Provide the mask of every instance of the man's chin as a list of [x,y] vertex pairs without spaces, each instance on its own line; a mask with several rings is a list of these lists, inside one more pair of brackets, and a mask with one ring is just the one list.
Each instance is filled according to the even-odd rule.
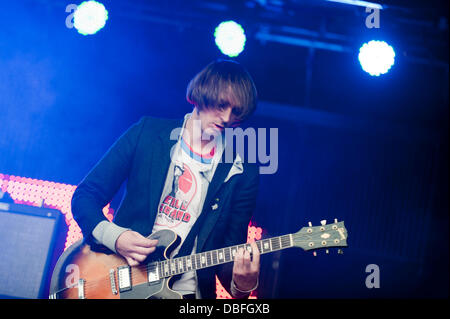
[[213,128],[209,127],[205,129],[203,135],[204,138],[209,139],[214,138],[218,136],[222,133],[222,130],[218,128]]

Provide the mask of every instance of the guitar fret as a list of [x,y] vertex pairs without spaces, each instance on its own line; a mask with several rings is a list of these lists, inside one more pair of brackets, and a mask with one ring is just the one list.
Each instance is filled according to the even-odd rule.
[[196,260],[195,255],[191,255],[192,268],[195,270],[197,269],[196,262]]
[[185,259],[186,264],[186,268],[188,271],[192,270],[192,267],[191,260],[190,256],[186,256]]
[[177,273],[181,273],[185,271],[183,271],[184,267],[183,269],[183,263],[182,259],[178,259],[178,263],[176,264],[178,264],[178,268]]
[[169,260],[168,260],[164,262],[165,274],[167,276],[171,275],[170,270],[169,264]]
[[173,259],[170,259],[170,264],[171,274],[176,274],[176,264]]
[[224,257],[226,262],[230,262],[231,260],[231,251],[230,247],[226,247],[228,248],[224,248]]
[[224,260],[224,249],[220,249],[219,251],[218,249],[218,263],[222,263]]
[[231,260],[234,260],[234,258],[237,252],[237,246],[233,246],[232,248],[231,246]]
[[270,240],[268,239],[266,239],[262,241],[262,251],[263,253],[270,252],[272,250],[271,247]]
[[281,248],[287,248],[291,246],[291,242],[290,237],[289,235],[285,235],[280,237],[281,239]]
[[212,261],[213,265],[217,265],[218,263],[218,261],[217,250],[213,250],[211,254],[212,254]]
[[202,268],[205,267],[206,263],[206,254],[204,253],[203,252],[200,256],[201,264]]
[[201,258],[200,254],[196,254],[196,258],[195,256],[197,268],[195,269],[201,269]]
[[261,241],[257,241],[255,242],[258,249],[260,253],[263,253],[262,244],[262,242]]
[[278,250],[280,245],[279,242],[279,237],[274,237],[270,239],[271,245],[272,250]]
[[194,268],[194,266],[192,260],[192,255],[188,255],[187,257],[186,255],[186,261],[188,270],[193,270]]
[[212,262],[211,258],[211,254],[210,252],[206,252],[206,259],[207,263],[206,261],[207,266],[210,266]]

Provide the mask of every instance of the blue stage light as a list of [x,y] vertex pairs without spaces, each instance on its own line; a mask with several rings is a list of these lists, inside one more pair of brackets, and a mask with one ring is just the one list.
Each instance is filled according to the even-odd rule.
[[104,5],[96,1],[84,1],[79,5],[74,13],[74,26],[80,34],[85,35],[90,35],[94,34],[104,27],[108,18],[108,12],[105,8]]
[[378,76],[387,73],[395,61],[395,51],[390,45],[383,41],[377,41],[373,40],[365,43],[360,47],[358,58],[361,65],[362,69],[368,73],[373,76]]
[[230,57],[235,57],[239,55],[244,49],[246,38],[243,27],[239,24],[233,21],[226,21],[219,24],[216,28],[214,34],[216,44],[222,53]]

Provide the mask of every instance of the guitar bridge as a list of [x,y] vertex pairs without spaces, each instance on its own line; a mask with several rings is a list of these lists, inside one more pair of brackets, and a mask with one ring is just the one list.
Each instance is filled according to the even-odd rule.
[[119,294],[118,293],[115,280],[115,273],[114,269],[110,269],[109,273],[111,288],[112,293],[115,295]]

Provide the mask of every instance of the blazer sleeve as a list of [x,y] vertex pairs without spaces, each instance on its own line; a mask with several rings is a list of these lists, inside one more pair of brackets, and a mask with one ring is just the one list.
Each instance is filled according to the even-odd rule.
[[[255,209],[259,185],[259,169],[257,165],[248,165],[246,168],[249,173],[242,176],[242,181],[237,186],[231,207],[231,222],[229,226],[227,235],[225,239],[225,247],[241,244],[247,241],[248,226],[254,210]],[[217,268],[217,275],[222,285],[231,296],[231,286],[233,262],[222,265]],[[247,298],[250,294],[241,297]]]
[[72,198],[71,205],[73,217],[80,227],[85,238],[90,240],[94,228],[102,221],[107,220],[102,211],[102,210],[113,198],[129,174],[136,147],[138,141],[144,126],[146,118],[142,117],[140,121],[131,126],[127,131],[120,136],[96,165],[91,170],[76,188]]

